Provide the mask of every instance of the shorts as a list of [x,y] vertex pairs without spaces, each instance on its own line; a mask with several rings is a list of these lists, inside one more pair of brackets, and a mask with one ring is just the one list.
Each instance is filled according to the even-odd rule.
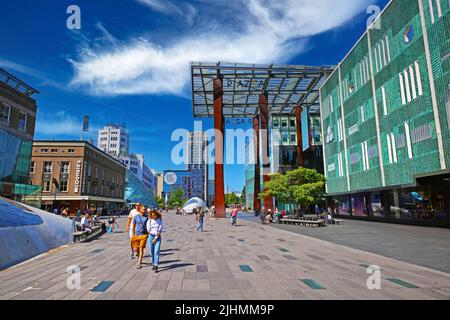
[[148,235],[136,235],[131,238],[131,244],[133,248],[133,249],[142,248],[144,249],[146,246]]

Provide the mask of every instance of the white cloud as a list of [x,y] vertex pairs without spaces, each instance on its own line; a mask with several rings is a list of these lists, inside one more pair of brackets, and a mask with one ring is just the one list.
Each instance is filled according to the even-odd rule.
[[[190,86],[189,61],[272,63],[283,63],[304,50],[308,37],[338,27],[365,9],[370,0],[349,1],[345,0],[290,0],[280,1],[258,0],[240,0],[240,7],[234,3],[227,8],[232,12],[229,24],[225,25],[221,22],[214,23],[214,17],[210,15],[214,8],[208,8],[208,27],[201,23],[195,32],[183,34],[162,44],[153,43],[146,39],[132,39],[125,43],[115,42],[111,45],[95,48],[84,46],[77,60],[72,62],[75,70],[75,76],[70,84],[88,89],[91,94],[100,95],[153,94],[166,94],[183,95]],[[154,0],[137,0],[167,15],[173,3]],[[195,9],[200,13],[206,4],[198,5],[204,0],[197,0]],[[223,9],[227,4],[220,0],[217,5]]]

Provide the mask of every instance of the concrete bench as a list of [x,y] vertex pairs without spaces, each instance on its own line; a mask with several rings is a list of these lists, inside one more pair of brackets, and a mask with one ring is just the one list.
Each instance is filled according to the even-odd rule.
[[341,219],[333,219],[333,224],[335,224],[339,225],[345,221]]
[[303,226],[315,226],[320,227],[325,225],[324,220],[313,220],[295,219],[281,219],[281,222],[284,224],[305,225]]
[[74,235],[74,242],[76,243],[88,241],[101,235],[105,232],[105,228],[103,223],[102,225],[92,227],[92,231],[78,231],[74,232],[73,237]]

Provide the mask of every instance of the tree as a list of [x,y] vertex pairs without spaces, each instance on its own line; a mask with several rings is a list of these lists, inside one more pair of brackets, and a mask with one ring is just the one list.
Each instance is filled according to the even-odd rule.
[[173,189],[172,189],[169,200],[169,207],[171,208],[182,207],[185,201],[184,197],[184,193],[182,189],[180,188],[174,191]]
[[225,201],[226,205],[231,206],[229,205],[234,205],[239,203],[239,199],[234,192],[230,194],[226,194],[225,197]]
[[156,197],[155,200],[156,204],[158,208],[164,208],[165,206],[165,200],[161,197]]
[[271,176],[271,180],[265,185],[265,191],[259,194],[260,199],[270,196],[275,198],[282,203],[293,203],[297,204],[298,208],[310,206],[315,204],[324,196],[325,190],[325,184],[326,180],[324,176],[315,170],[304,168],[298,168],[298,169],[288,172],[285,175],[281,174],[276,174]]

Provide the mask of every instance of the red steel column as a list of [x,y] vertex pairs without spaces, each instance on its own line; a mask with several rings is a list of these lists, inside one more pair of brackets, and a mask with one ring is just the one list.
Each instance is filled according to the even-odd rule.
[[255,116],[253,119],[254,138],[253,136],[254,142],[253,144],[254,148],[254,158],[255,164],[254,171],[254,208],[255,212],[261,213],[261,202],[259,198],[259,193],[261,189],[260,182],[261,181],[260,174],[260,145],[259,137],[260,133],[259,124],[259,117]]
[[[267,93],[263,94],[260,94],[259,99],[260,114],[261,128],[262,147],[263,165],[263,185],[270,181],[270,168],[269,145],[269,116],[268,97]],[[264,198],[264,212],[267,213],[269,209],[273,212],[273,198],[269,196],[269,197]]]
[[301,116],[303,109],[300,105],[295,108],[295,112],[297,127],[297,165],[300,167],[304,167],[303,146],[302,125],[302,118]]
[[224,153],[224,130],[223,107],[223,82],[221,78],[216,78],[213,83],[214,97],[214,118],[215,140],[215,164],[214,166],[215,174],[214,178],[215,182],[215,197],[214,204],[216,212],[216,217],[221,218],[226,218],[224,187],[224,171],[223,167]]

